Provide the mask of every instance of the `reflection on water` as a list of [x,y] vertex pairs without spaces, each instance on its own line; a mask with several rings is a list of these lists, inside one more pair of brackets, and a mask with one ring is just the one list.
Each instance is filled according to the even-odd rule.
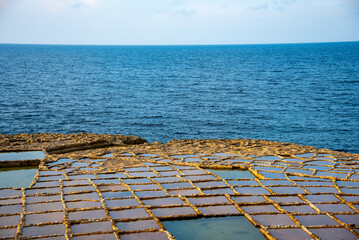
[[11,187],[25,188],[29,187],[29,186],[33,180],[37,170],[37,167],[20,167],[16,168],[0,168],[0,188]]
[[265,239],[258,229],[257,229],[248,221],[242,216],[237,217],[232,217],[210,218],[197,219],[193,220],[173,221],[164,221],[163,223],[168,231],[178,240],[203,240],[201,239],[211,240],[211,239],[215,240],[219,239],[224,240],[228,240],[239,239],[244,240],[261,239]]
[[0,153],[0,161],[13,160],[27,160],[42,159],[46,156],[45,155],[42,151],[30,151],[26,152],[8,152]]
[[218,176],[224,179],[231,179],[244,178],[248,178],[255,179],[255,178],[249,171],[237,170],[215,170],[209,169],[209,171]]

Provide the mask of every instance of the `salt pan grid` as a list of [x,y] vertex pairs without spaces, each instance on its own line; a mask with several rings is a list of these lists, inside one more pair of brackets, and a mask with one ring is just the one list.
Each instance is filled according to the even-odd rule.
[[[39,170],[31,186],[25,189],[7,188],[0,189],[0,239],[171,239],[175,239],[165,228],[161,221],[207,217],[230,216],[244,216],[269,239],[359,239],[359,161],[351,159],[339,159],[327,154],[317,154],[311,153],[289,156],[244,156],[226,153],[174,155],[139,154],[129,153],[110,153],[94,159],[86,158],[79,159],[49,158],[39,166]],[[116,171],[109,171],[105,164],[108,159],[113,161],[127,159],[141,161],[139,165],[120,168]],[[221,170],[211,170],[214,166]]]

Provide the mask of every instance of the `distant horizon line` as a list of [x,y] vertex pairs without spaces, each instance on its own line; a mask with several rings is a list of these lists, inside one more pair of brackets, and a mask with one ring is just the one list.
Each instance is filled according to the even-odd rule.
[[263,43],[247,43],[219,44],[221,43],[213,44],[80,44],[58,43],[0,43],[0,45],[40,45],[61,46],[227,46],[248,45],[280,45],[311,44],[324,44],[329,43],[327,44],[334,43],[354,43],[359,42],[359,40],[354,40],[356,41],[339,41],[317,42],[293,42]]

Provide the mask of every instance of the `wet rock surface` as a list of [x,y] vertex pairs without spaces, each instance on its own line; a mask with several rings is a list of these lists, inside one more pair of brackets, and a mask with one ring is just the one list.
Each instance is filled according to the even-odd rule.
[[[359,230],[358,222],[359,210],[359,155],[287,143],[240,139],[234,140],[174,140],[166,144],[156,143],[149,143],[136,137],[89,134],[64,135],[60,134],[1,135],[1,151],[9,151],[49,149],[61,146],[64,153],[47,152],[46,158],[40,160],[39,169],[29,188],[0,188],[0,238],[40,239],[174,239],[173,235],[167,231],[162,222],[169,220],[183,220],[207,217],[243,216],[256,227],[269,239],[303,239],[307,238],[320,239],[334,238],[357,239]],[[66,151],[67,146],[73,149],[74,144],[89,144],[104,140],[112,143],[106,147],[86,148],[76,151]]]

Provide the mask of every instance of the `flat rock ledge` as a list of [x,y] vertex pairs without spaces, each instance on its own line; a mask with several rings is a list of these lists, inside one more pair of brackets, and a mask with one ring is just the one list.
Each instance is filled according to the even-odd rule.
[[83,133],[77,134],[64,134],[42,133],[36,134],[0,135],[0,151],[21,151],[40,150],[44,150],[49,153],[63,153],[88,149],[121,145],[142,144],[148,141],[138,137],[120,135],[100,134]]
[[315,147],[283,142],[252,139],[203,139],[195,140],[191,139],[173,140],[165,144],[157,142],[149,143],[140,137],[119,135],[86,133],[71,134],[37,133],[39,134],[34,134],[0,135],[0,152],[19,151],[30,151],[41,150],[49,154],[54,154],[75,153],[75,155],[95,155],[99,156],[111,152],[119,152],[124,151],[139,154],[144,152],[162,155],[166,155],[203,153],[226,152],[244,156],[253,155],[258,157],[265,156],[273,156],[290,157],[294,155],[307,153],[328,154],[338,158],[355,159],[359,159],[359,154],[335,151],[327,149],[320,149]]

